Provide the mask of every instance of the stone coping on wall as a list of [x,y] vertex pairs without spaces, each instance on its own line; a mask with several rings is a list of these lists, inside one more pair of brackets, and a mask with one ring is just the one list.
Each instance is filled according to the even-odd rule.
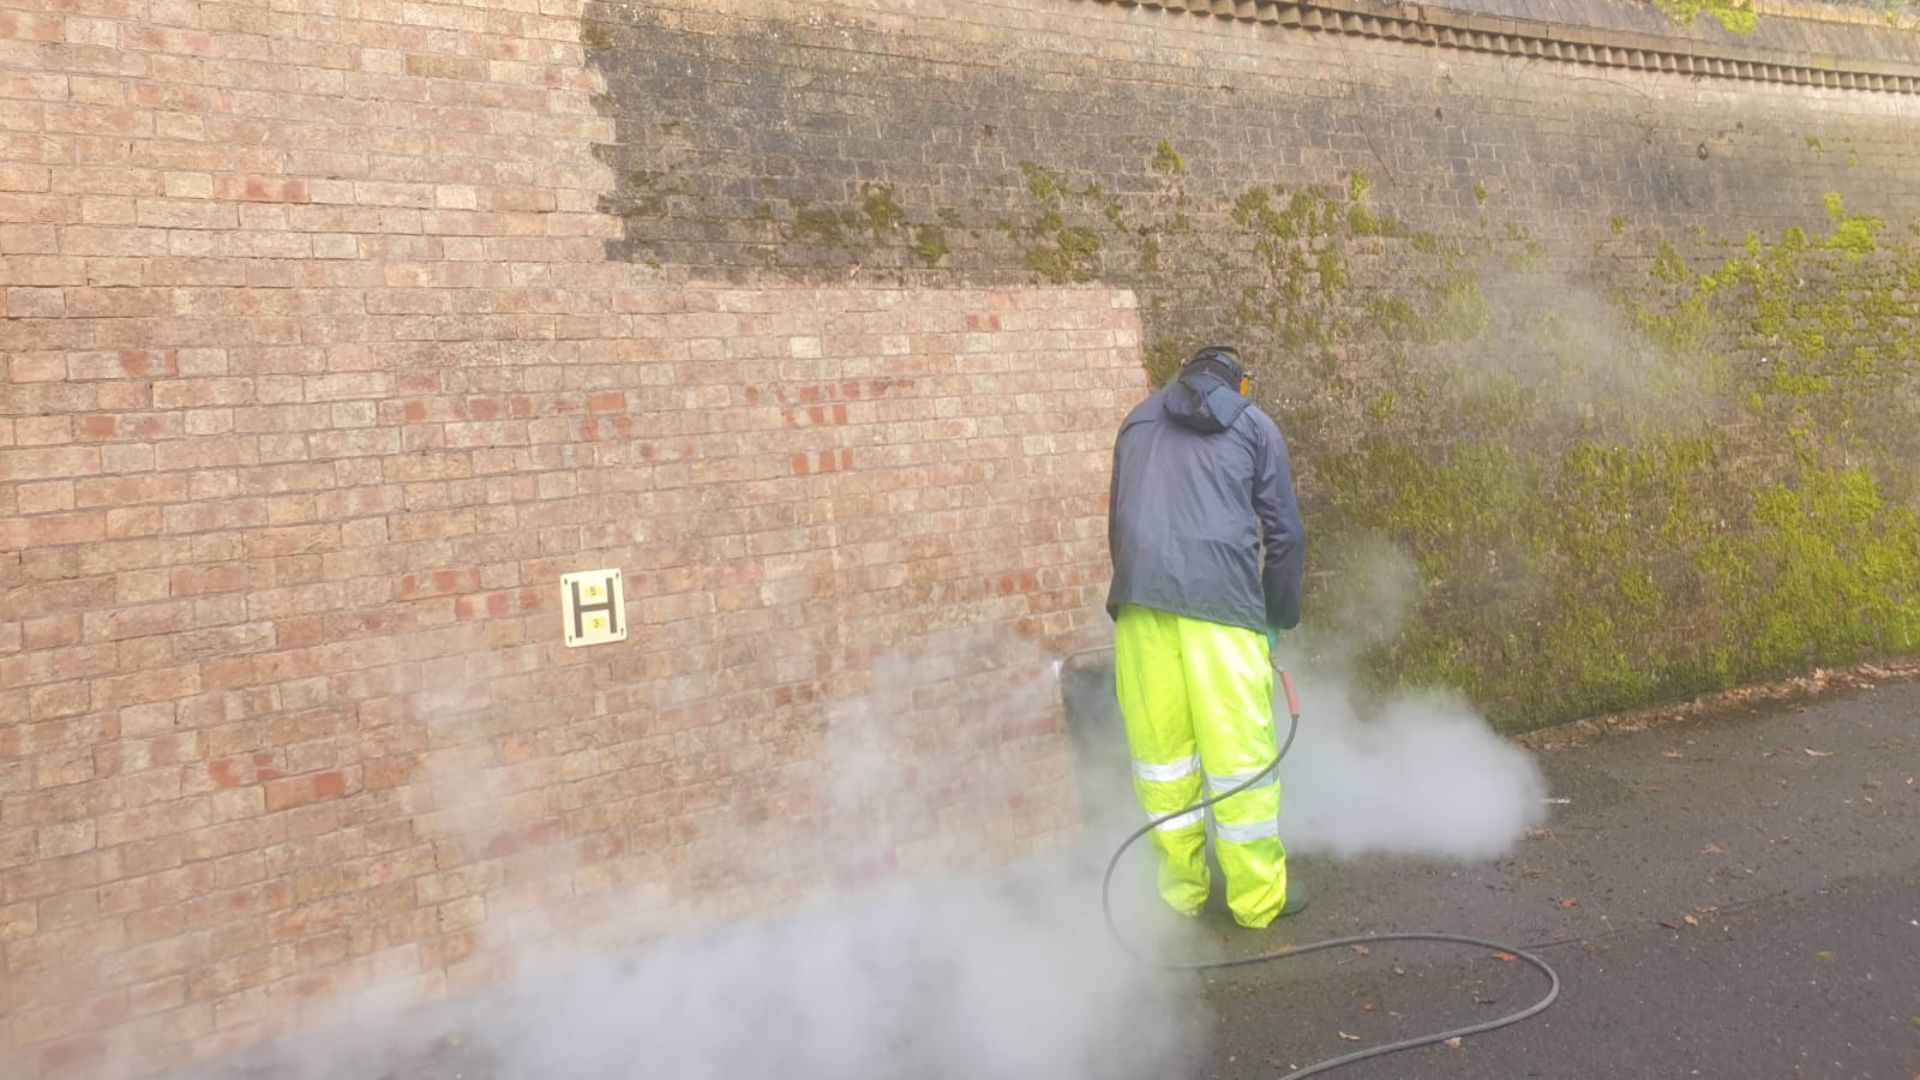
[[[1868,27],[1779,18],[1763,44],[1705,39],[1705,35],[1575,24],[1561,19],[1536,18],[1386,0],[1317,0],[1312,4],[1277,0],[1093,0],[1104,4],[1182,12],[1288,27],[1602,67],[1671,72],[1681,75],[1899,94],[1920,94],[1920,36]],[[1557,0],[1508,0],[1507,7],[1544,12],[1565,10]]]

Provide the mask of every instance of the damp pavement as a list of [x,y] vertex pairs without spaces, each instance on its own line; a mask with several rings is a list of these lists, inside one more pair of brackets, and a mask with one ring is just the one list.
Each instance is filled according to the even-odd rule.
[[[1557,968],[1564,985],[1556,1005],[1518,1026],[1355,1064],[1331,1073],[1341,1080],[1539,1078],[1821,1078],[1920,1080],[1920,745],[1920,682],[1905,681],[1728,711],[1640,732],[1601,734],[1577,746],[1536,751],[1552,788],[1551,818],[1504,861],[1466,866],[1380,859],[1336,865],[1297,858],[1290,864],[1311,886],[1309,909],[1262,932],[1241,931],[1216,911],[1179,946],[1229,958],[1337,936],[1397,930],[1436,930],[1489,938],[1528,948]],[[1545,992],[1546,979],[1523,963],[1463,947],[1420,943],[1311,955],[1202,978],[1204,1045],[1192,1077],[1273,1077],[1345,1053],[1519,1010]]]

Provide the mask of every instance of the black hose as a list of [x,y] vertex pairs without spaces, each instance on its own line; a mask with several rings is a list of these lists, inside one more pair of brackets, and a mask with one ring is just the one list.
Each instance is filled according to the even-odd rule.
[[1350,936],[1288,947],[1277,952],[1224,960],[1171,963],[1153,960],[1135,949],[1122,935],[1114,919],[1110,892],[1113,875],[1120,861],[1130,847],[1162,823],[1211,806],[1256,785],[1272,774],[1289,750],[1298,732],[1299,713],[1292,708],[1288,736],[1271,763],[1257,774],[1229,790],[1174,813],[1153,819],[1122,842],[1108,862],[1102,884],[1102,908],[1110,934],[1121,948],[1137,960],[1170,971],[1197,971],[1233,968],[1286,959],[1337,948],[1395,941],[1426,941],[1468,945],[1514,956],[1541,971],[1551,983],[1546,995],[1523,1010],[1488,1021],[1356,1051],[1285,1074],[1289,1079],[1319,1074],[1365,1060],[1501,1028],[1536,1015],[1554,1003],[1560,991],[1560,980],[1553,968],[1536,955],[1489,940],[1462,935],[1433,932],[1402,932]]

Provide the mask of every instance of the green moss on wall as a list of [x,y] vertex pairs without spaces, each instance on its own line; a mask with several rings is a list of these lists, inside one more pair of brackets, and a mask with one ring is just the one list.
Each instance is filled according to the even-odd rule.
[[[806,261],[969,273],[984,247],[1037,283],[1114,282],[1142,293],[1148,375],[1163,383],[1194,346],[1227,337],[1245,346],[1262,378],[1257,392],[1293,442],[1316,563],[1308,620],[1323,623],[1369,569],[1339,562],[1343,553],[1389,546],[1410,559],[1418,587],[1405,625],[1362,657],[1370,680],[1461,688],[1507,728],[1527,727],[1828,663],[1920,649],[1920,402],[1886,392],[1920,374],[1920,236],[1831,198],[1807,209],[1808,227],[1717,244],[1690,221],[1635,226],[1615,215],[1576,240],[1633,269],[1607,296],[1622,323],[1595,330],[1593,313],[1509,289],[1570,243],[1556,226],[1553,249],[1525,223],[1470,213],[1443,232],[1400,224],[1394,190],[1355,172],[1314,187],[1262,182],[1189,201],[1187,160],[1166,140],[1140,140],[1136,176],[1097,178],[1029,161],[1007,171],[992,207],[928,208],[874,183],[836,205],[766,204],[753,218]],[[642,213],[673,186],[664,176],[632,175],[618,212]],[[1623,339],[1629,371],[1595,339]]]
[[1145,352],[1145,368],[1154,386],[1161,386],[1172,380],[1178,372],[1187,353],[1176,340],[1168,338],[1157,338],[1149,342]]
[[1749,35],[1756,29],[1758,18],[1750,0],[1652,0],[1655,6],[1665,13],[1676,26],[1692,26],[1703,13],[1714,19],[1725,30],[1738,35]]
[[[1920,521],[1915,514],[1915,408],[1887,399],[1884,378],[1920,375],[1920,297],[1906,287],[1920,271],[1920,246],[1886,249],[1885,223],[1828,200],[1825,234],[1788,230],[1774,243],[1754,237],[1710,273],[1695,272],[1672,243],[1655,246],[1643,285],[1618,291],[1613,299],[1663,359],[1655,370],[1684,375],[1686,406],[1664,420],[1646,417],[1642,407],[1671,393],[1655,382],[1640,402],[1601,403],[1593,435],[1568,439],[1554,400],[1504,369],[1490,375],[1426,374],[1422,393],[1373,394],[1361,414],[1384,429],[1320,464],[1332,505],[1309,523],[1335,551],[1383,537],[1412,556],[1420,585],[1414,614],[1400,634],[1365,658],[1373,679],[1462,687],[1507,727],[1530,726],[1824,665],[1920,650]],[[1465,275],[1439,285],[1431,309],[1406,296],[1372,302],[1374,322],[1415,343],[1439,342],[1439,326],[1486,327]],[[1538,347],[1554,357],[1575,346],[1566,317],[1535,316]],[[1384,430],[1420,430],[1424,411],[1448,434],[1440,448],[1419,449]],[[1317,599],[1332,608],[1347,585],[1334,580]]]
[[811,207],[798,207],[789,234],[794,242],[816,244],[833,247],[844,247],[847,243],[847,233],[840,214],[830,209]]
[[1433,311],[1415,327],[1415,339],[1424,343],[1462,342],[1474,340],[1483,335],[1492,321],[1492,311],[1476,276],[1469,273],[1458,273],[1447,280],[1435,293]]
[[1052,218],[1053,227],[1043,230],[1047,239],[1028,248],[1023,255],[1023,264],[1043,280],[1057,284],[1092,281],[1098,278],[1100,272],[1099,255],[1103,245],[1101,236],[1088,228],[1062,225]]
[[1132,230],[1117,201],[1097,180],[1075,188],[1068,178],[1029,161],[1019,165],[1035,207],[1033,216],[1024,224],[1010,222],[1004,227],[1010,236],[1027,244],[1021,255],[1022,265],[1040,281],[1058,284],[1087,282],[1101,278],[1106,237],[1102,230],[1128,235]]
[[916,257],[929,265],[936,264],[949,253],[950,249],[947,244],[944,229],[935,225],[926,225],[916,228],[913,250]]
[[894,199],[892,186],[881,184],[862,185],[862,214],[869,228],[876,234],[899,227],[907,221],[907,215]]
[[1168,140],[1162,139],[1156,146],[1151,164],[1155,171],[1167,176],[1178,176],[1185,173],[1186,167],[1184,159]]

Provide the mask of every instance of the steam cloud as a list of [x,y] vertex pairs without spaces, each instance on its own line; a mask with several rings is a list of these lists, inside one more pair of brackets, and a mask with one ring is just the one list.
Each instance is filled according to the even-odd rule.
[[[1546,782],[1530,753],[1500,737],[1460,694],[1440,691],[1396,693],[1362,707],[1352,674],[1356,659],[1366,648],[1393,639],[1410,609],[1418,587],[1418,569],[1395,547],[1360,544],[1345,555],[1339,576],[1344,586],[1319,641],[1291,647],[1280,662],[1297,673],[1303,711],[1298,737],[1279,769],[1283,784],[1281,832],[1290,853],[1322,854],[1341,859],[1377,855],[1473,860],[1501,857],[1545,817]],[[1277,702],[1276,712],[1284,739],[1284,702]]]
[[1023,882],[974,879],[927,883],[777,922],[670,941],[615,964],[576,969],[524,983],[488,1014],[482,1037],[501,1077],[668,1077],[701,1080],[749,1076],[842,1077],[1143,1077],[1166,1074],[1178,1045],[1178,1027],[1149,1019],[1174,1015],[1173,1002],[1099,938],[1082,889],[1067,888],[1058,873],[1039,872]]
[[[1194,1062],[1201,1004],[1189,985],[1135,962],[1108,940],[1099,909],[1099,875],[1111,845],[1142,821],[1127,784],[1126,751],[1109,689],[1061,675],[1049,658],[999,642],[948,643],[925,657],[878,660],[872,692],[833,711],[821,736],[824,813],[811,837],[769,821],[765,842],[792,846],[778,858],[754,860],[809,879],[857,874],[875,847],[906,850],[952,807],[956,788],[983,806],[1013,795],[971,724],[1002,725],[1008,717],[1057,707],[1063,693],[1093,737],[1078,748],[1088,826],[1081,845],[1049,851],[1007,870],[956,872],[864,891],[821,891],[774,915],[593,956],[535,955],[506,941],[520,972],[509,986],[420,1015],[364,993],[342,1004],[351,1019],[334,1030],[222,1065],[204,1077],[322,1080],[388,1076],[470,1080],[791,1077],[1066,1078],[1125,1080],[1183,1074]],[[1543,780],[1528,754],[1500,739],[1458,696],[1406,693],[1363,708],[1344,675],[1359,652],[1395,633],[1417,587],[1413,568],[1390,547],[1351,552],[1341,605],[1307,657],[1282,657],[1298,675],[1307,711],[1283,768],[1282,834],[1292,852],[1344,859],[1377,854],[1478,860],[1503,854],[1542,815]],[[1141,848],[1116,883],[1115,909],[1130,939],[1150,953],[1190,952],[1192,930],[1168,919],[1153,896],[1151,858]],[[913,705],[927,688],[972,687],[934,722]],[[927,861],[966,864],[987,848],[950,849],[935,841]]]
[[[1112,946],[1099,912],[1100,844],[1054,848],[1007,868],[926,873],[886,886],[837,887],[871,868],[875,851],[914,850],[928,863],[984,862],[993,845],[942,841],[933,819],[953,812],[957,790],[989,809],[1013,795],[1016,778],[996,778],[997,734],[1009,718],[1059,708],[1055,663],[1028,644],[961,639],[939,641],[922,656],[877,658],[872,691],[830,711],[817,756],[821,810],[804,829],[769,820],[760,839],[786,850],[752,860],[827,885],[787,909],[597,955],[558,954],[516,941],[510,927],[489,927],[489,943],[516,961],[516,978],[492,992],[423,1010],[408,1010],[375,988],[341,1000],[338,1019],[314,1036],[285,1041],[193,1074],[211,1080],[528,1080],[545,1076],[577,1080],[717,1080],[743,1077],[1121,1079],[1178,1075],[1191,1060],[1197,1001],[1186,984],[1140,965]],[[507,822],[476,809],[446,818],[490,836]],[[934,686],[952,706],[931,715],[911,705]],[[642,916],[631,921],[641,936],[660,927]],[[459,787],[452,777],[439,777],[435,788]],[[1156,928],[1134,930],[1151,943]]]
[[1282,835],[1291,853],[1323,854],[1342,859],[1372,854],[1470,860],[1496,858],[1509,852],[1527,830],[1544,820],[1545,782],[1528,753],[1498,737],[1461,697],[1440,693],[1403,695],[1386,700],[1376,717],[1362,720],[1343,686],[1309,678],[1302,689],[1311,703],[1303,705],[1302,731],[1280,770],[1283,782]]

